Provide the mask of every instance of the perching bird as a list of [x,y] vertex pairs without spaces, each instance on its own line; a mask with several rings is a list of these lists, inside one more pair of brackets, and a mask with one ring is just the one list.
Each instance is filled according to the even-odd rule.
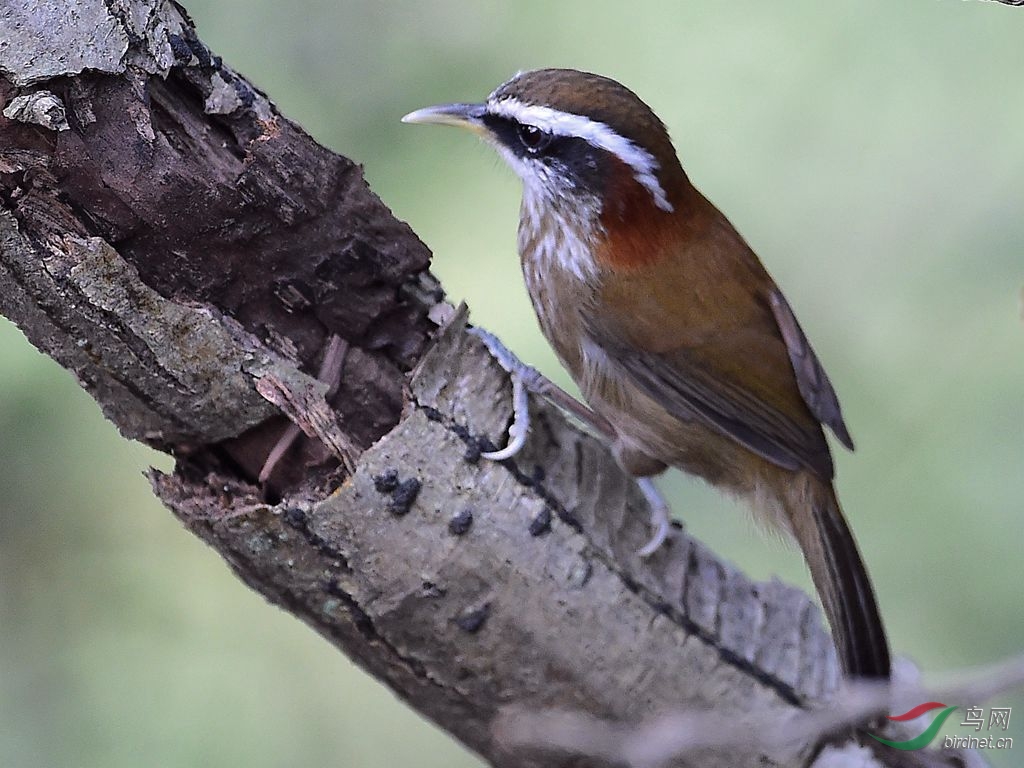
[[891,672],[888,645],[870,581],[833,489],[833,463],[822,425],[827,425],[847,448],[854,448],[831,384],[787,302],[759,260],[728,220],[691,184],[677,157],[664,124],[636,94],[612,79],[571,69],[544,69],[519,74],[497,88],[483,104],[449,104],[422,109],[405,116],[404,122],[454,124],[472,129],[495,148],[524,182],[518,244],[526,285],[543,332],[594,412],[610,426],[611,448],[623,469],[645,479],[672,465],[700,477],[721,490],[745,498],[765,520],[791,533],[799,543],[832,627],[843,668],[848,676],[887,678]]

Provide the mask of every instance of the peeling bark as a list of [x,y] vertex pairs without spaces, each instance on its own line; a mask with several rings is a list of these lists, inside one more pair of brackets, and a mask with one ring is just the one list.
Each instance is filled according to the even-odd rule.
[[[543,403],[533,402],[534,429],[522,454],[501,464],[480,460],[509,424],[511,402],[508,378],[465,327],[465,315],[446,313],[425,245],[369,190],[356,164],[321,147],[201,43],[180,6],[156,0],[83,0],[68,4],[14,0],[0,14],[0,308],[36,346],[70,369],[122,434],[177,456],[174,474],[152,473],[153,489],[187,527],[215,548],[249,586],[303,620],[423,713],[496,766],[576,765],[552,754],[504,750],[490,729],[493,718],[506,707],[575,709],[629,724],[668,710],[707,709],[784,721],[826,701],[838,682],[834,654],[815,607],[803,593],[777,582],[755,584],[680,530],[647,562],[634,555],[648,535],[642,498],[602,446]],[[799,766],[817,754],[813,743],[723,750],[683,757],[681,766]],[[310,436],[284,455],[264,488],[255,482],[264,460],[288,424],[279,407]],[[315,376],[328,339],[336,335],[348,345],[340,385],[335,393]],[[964,757],[950,754],[928,765],[962,766]],[[905,765],[890,753],[874,753],[879,765]]]

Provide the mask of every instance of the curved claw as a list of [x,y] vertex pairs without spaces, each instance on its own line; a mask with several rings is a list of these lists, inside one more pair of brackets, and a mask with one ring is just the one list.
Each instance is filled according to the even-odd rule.
[[670,530],[670,508],[651,478],[644,477],[637,480],[638,485],[650,507],[650,523],[654,532],[652,537],[637,553],[639,557],[644,558],[651,556],[661,547],[668,537]]
[[523,363],[493,334],[479,327],[469,328],[468,333],[480,339],[505,371],[509,373],[513,387],[513,421],[508,430],[510,441],[503,449],[480,453],[486,460],[500,461],[512,458],[524,447],[529,430],[529,411],[528,392],[540,388],[544,380],[543,376],[533,368]]
[[511,373],[513,388],[513,421],[508,430],[511,439],[505,448],[480,454],[482,458],[495,461],[501,461],[514,457],[524,446],[529,430],[529,406],[527,388],[522,377],[517,373]]

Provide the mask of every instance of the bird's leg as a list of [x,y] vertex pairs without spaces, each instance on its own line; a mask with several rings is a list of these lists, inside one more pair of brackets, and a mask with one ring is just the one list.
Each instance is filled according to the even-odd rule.
[[[329,385],[324,397],[328,399],[334,395],[340,385],[342,371],[348,350],[348,342],[335,334],[330,338],[317,374],[317,379]],[[259,483],[266,483],[279,462],[302,433],[301,429],[295,424],[291,422],[270,451],[258,476]]]
[[[513,421],[508,430],[510,440],[504,448],[495,451],[480,453],[484,459],[499,461],[514,457],[523,448],[529,429],[528,393],[536,394],[573,415],[611,443],[616,436],[609,422],[535,369],[519,360],[499,339],[484,329],[472,327],[468,332],[479,339],[503,368],[509,373],[513,386]],[[670,527],[670,508],[651,477],[636,478],[638,486],[649,506],[653,536],[638,552],[639,557],[648,557],[658,550],[667,538]]]

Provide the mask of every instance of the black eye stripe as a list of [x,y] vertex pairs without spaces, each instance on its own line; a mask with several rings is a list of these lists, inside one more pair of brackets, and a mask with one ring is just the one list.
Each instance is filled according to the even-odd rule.
[[545,165],[550,170],[546,178],[557,178],[569,187],[598,195],[602,193],[604,181],[608,174],[607,163],[616,157],[613,153],[595,146],[582,137],[553,134],[531,124],[523,123],[506,116],[492,113],[484,113],[482,120],[495,141],[517,157]]
[[556,146],[565,139],[561,137],[557,137],[536,127],[502,116],[491,114],[484,114],[483,122],[497,139],[505,146],[516,154],[525,157],[535,157],[548,154],[549,151],[554,151]]

